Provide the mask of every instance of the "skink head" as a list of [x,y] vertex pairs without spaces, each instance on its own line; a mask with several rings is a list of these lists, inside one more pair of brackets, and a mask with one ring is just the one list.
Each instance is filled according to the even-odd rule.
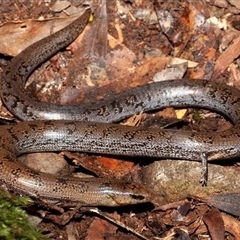
[[156,197],[155,193],[154,195],[150,190],[148,190],[146,186],[135,183],[123,182],[116,182],[114,185],[111,181],[111,185],[110,183],[103,183],[101,187],[102,193],[104,197],[102,200],[103,200],[103,205],[108,206],[120,206],[136,204],[150,202],[155,203]]

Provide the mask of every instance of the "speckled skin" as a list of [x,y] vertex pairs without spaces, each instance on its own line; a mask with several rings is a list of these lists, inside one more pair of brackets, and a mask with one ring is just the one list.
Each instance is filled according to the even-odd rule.
[[[226,159],[240,156],[240,131],[239,127],[240,113],[240,91],[228,86],[202,80],[198,81],[188,80],[175,80],[149,84],[141,87],[135,88],[94,105],[62,106],[41,102],[33,97],[26,94],[23,86],[30,73],[42,62],[75,39],[87,22],[90,12],[86,11],[84,15],[64,29],[36,43],[29,47],[13,59],[3,74],[1,97],[4,103],[10,111],[20,119],[29,121],[0,127],[1,134],[0,139],[0,181],[10,188],[17,192],[41,199],[70,202],[74,204],[115,206],[139,203],[151,200],[151,193],[142,185],[113,180],[97,179],[58,178],[44,173],[38,173],[22,165],[16,160],[19,155],[30,152],[51,151],[60,151],[64,150],[86,152],[145,157],[183,159],[200,161],[204,158],[209,161],[219,159]],[[135,127],[129,127],[108,123],[118,121],[135,113],[162,108],[168,106],[185,107],[189,106],[207,108],[220,112],[231,120],[235,125],[229,130],[219,133],[200,132],[202,133],[152,129],[146,130]]]

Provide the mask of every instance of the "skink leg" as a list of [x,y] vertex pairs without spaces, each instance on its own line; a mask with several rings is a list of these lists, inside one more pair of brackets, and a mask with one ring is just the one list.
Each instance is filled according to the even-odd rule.
[[202,179],[201,177],[200,182],[202,186],[207,186],[208,176],[208,165],[207,158],[206,154],[202,154],[200,155],[202,166]]

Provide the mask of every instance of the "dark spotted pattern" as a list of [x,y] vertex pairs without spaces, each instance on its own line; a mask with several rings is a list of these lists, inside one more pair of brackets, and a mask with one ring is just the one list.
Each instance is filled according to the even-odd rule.
[[[24,89],[25,82],[31,72],[42,62],[75,39],[87,22],[90,13],[88,9],[80,18],[62,30],[36,43],[29,47],[13,59],[3,74],[1,96],[4,103],[13,114],[23,120],[36,120],[29,122],[22,122],[0,127],[0,181],[10,188],[19,193],[29,195],[33,197],[49,200],[66,201],[74,204],[115,206],[145,202],[152,199],[152,195],[145,187],[138,184],[124,182],[115,180],[97,179],[59,178],[43,173],[38,173],[17,162],[17,157],[23,153],[47,151],[74,151],[145,157],[183,159],[201,161],[203,156],[209,161],[217,159],[224,159],[240,156],[240,92],[234,88],[221,84],[213,83],[206,81],[176,80],[154,83],[127,91],[94,105],[74,106],[63,106],[40,102],[32,96],[27,95]],[[139,112],[162,108],[167,106],[184,107],[191,106],[211,109],[219,112],[226,116],[234,123],[234,127],[224,132],[218,133],[203,132],[199,133],[153,129],[145,130],[135,127],[129,127],[108,123],[118,121],[126,117]],[[47,121],[47,119],[60,121]],[[78,122],[84,120],[90,122]]]

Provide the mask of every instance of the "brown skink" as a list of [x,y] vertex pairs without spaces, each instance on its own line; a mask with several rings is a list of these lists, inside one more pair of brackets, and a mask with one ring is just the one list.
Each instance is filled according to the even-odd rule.
[[[30,46],[12,60],[2,76],[2,86],[1,94],[3,102],[12,113],[20,119],[29,121],[0,127],[1,134],[0,141],[1,148],[0,155],[0,181],[4,183],[10,188],[20,193],[44,199],[60,201],[67,201],[84,205],[95,205],[116,206],[150,201],[151,195],[142,185],[113,180],[95,179],[58,178],[44,173],[37,173],[22,165],[16,160],[19,155],[30,152],[51,151],[59,151],[63,150],[142,157],[184,159],[198,161],[207,160],[226,159],[240,156],[240,91],[223,84],[212,83],[207,81],[175,80],[149,84],[125,92],[94,105],[62,106],[41,102],[32,96],[26,94],[24,87],[25,82],[29,75],[38,65],[75,39],[78,34],[87,22],[90,12],[86,11],[83,16],[62,30]],[[168,106],[181,107],[196,107],[207,108],[221,113],[227,117],[234,123],[234,127],[226,131],[219,133],[201,132],[203,133],[168,130],[145,130],[135,127],[129,127],[108,123],[118,121],[135,113],[163,108]]]

